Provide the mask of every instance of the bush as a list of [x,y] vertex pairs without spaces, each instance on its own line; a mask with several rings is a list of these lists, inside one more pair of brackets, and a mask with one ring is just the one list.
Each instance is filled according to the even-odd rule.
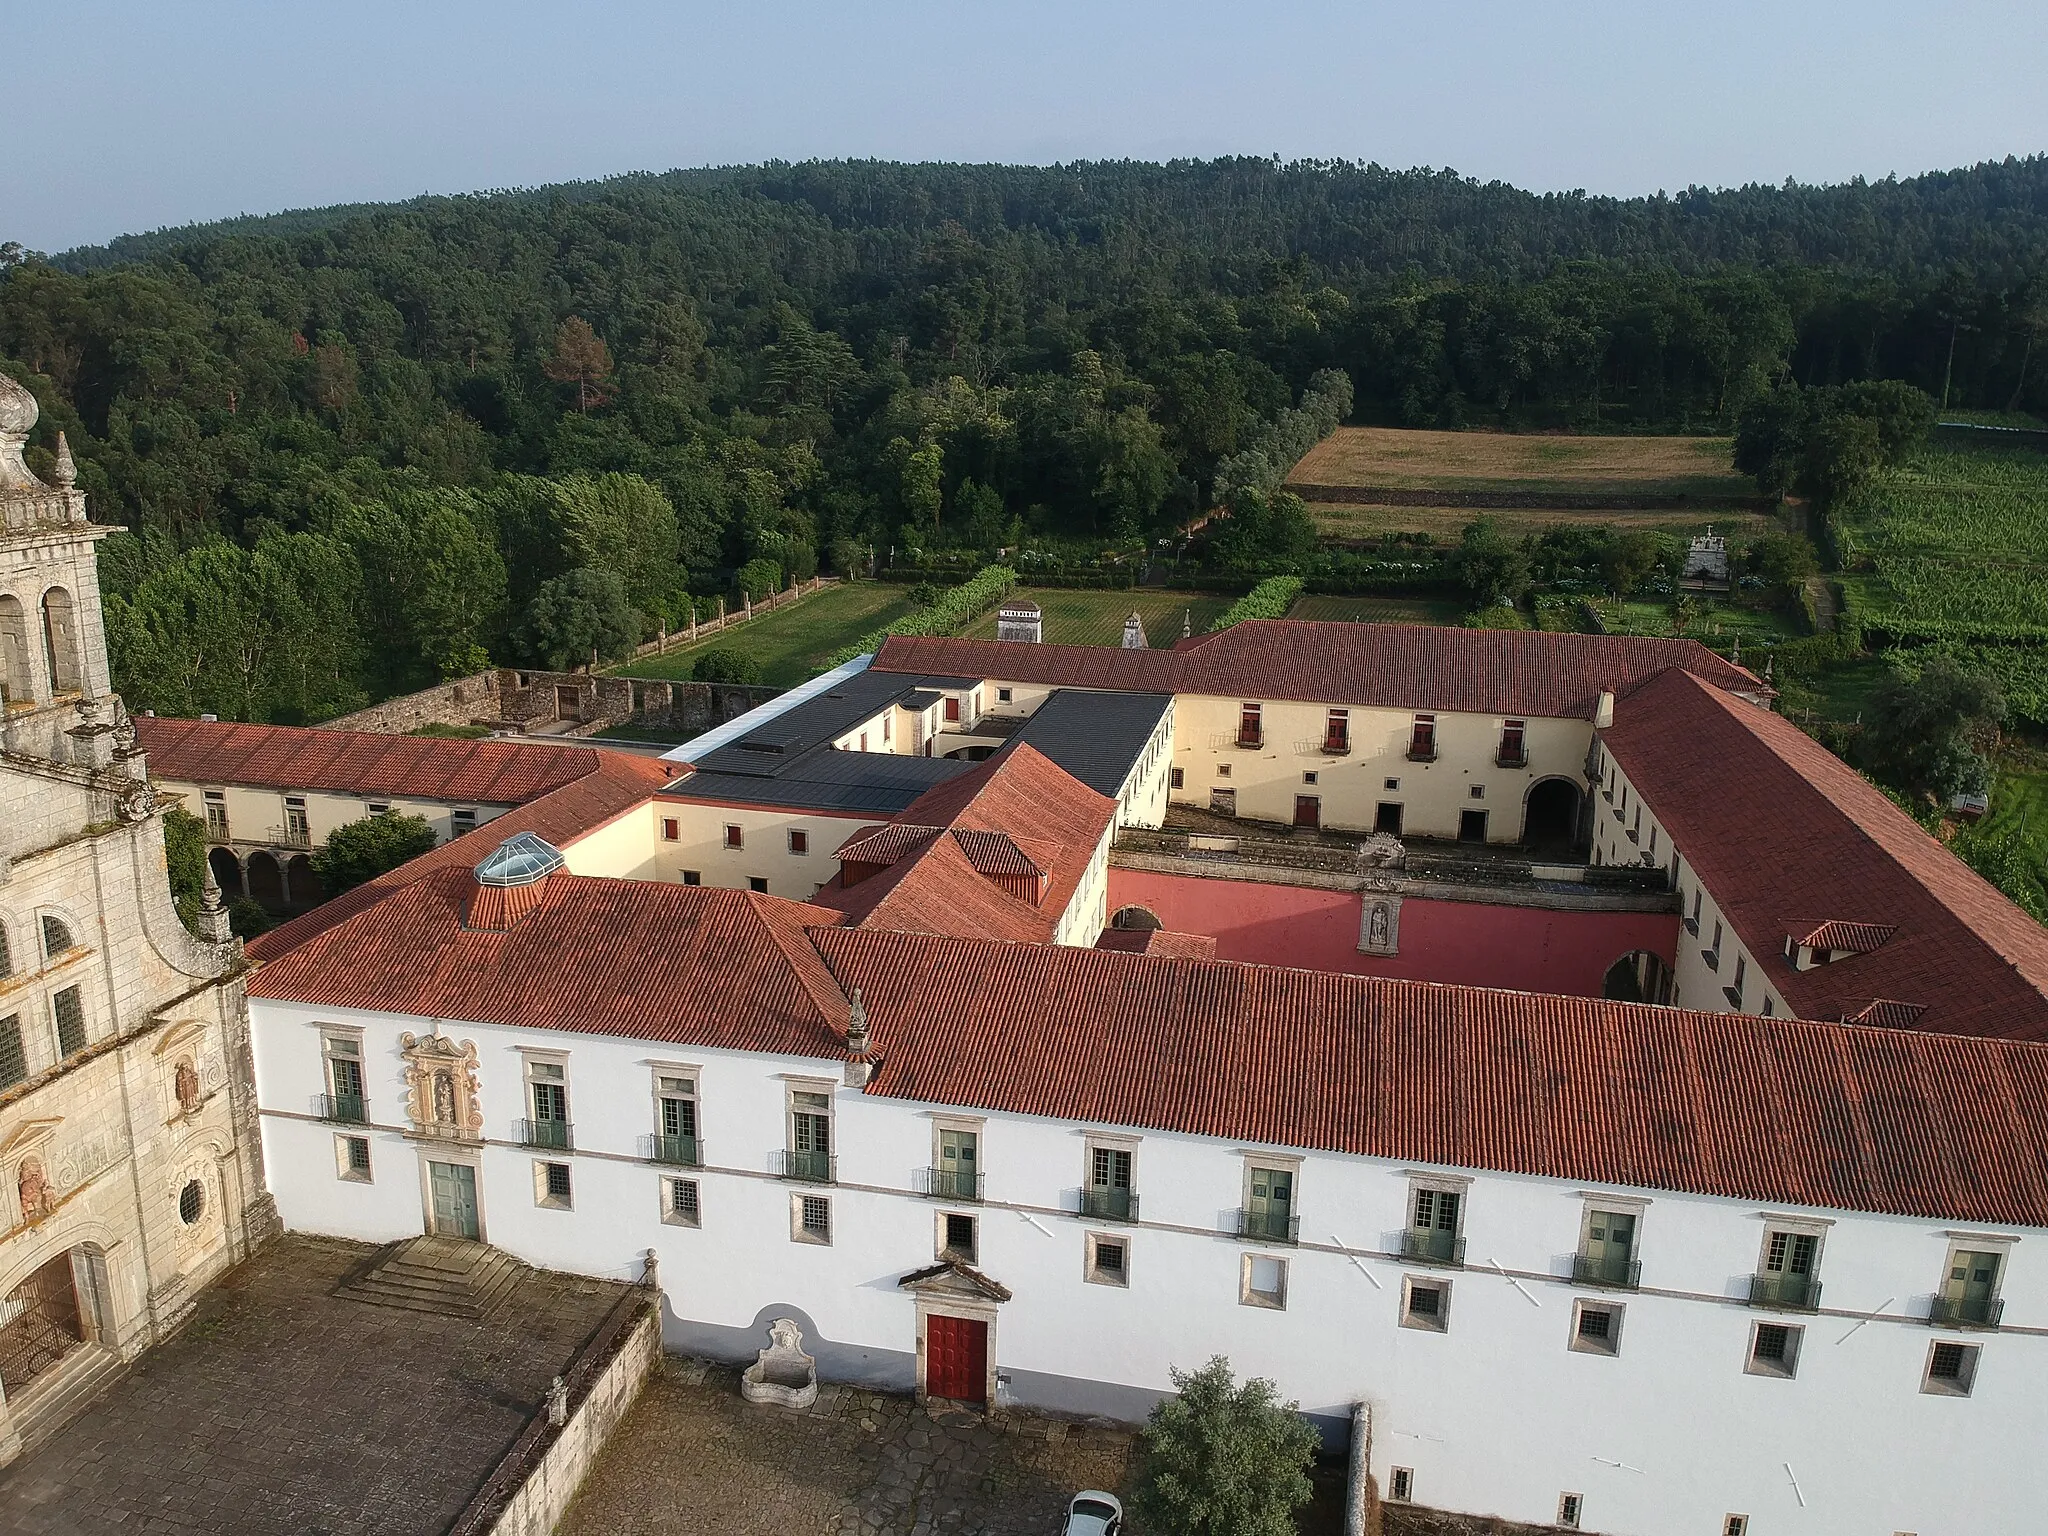
[[927,580],[921,580],[908,588],[905,596],[915,609],[927,609],[939,602],[944,589],[937,583]]
[[990,564],[962,585],[944,591],[931,605],[897,620],[827,658],[827,669],[876,650],[891,636],[932,636],[953,634],[996,604],[1017,585],[1018,577],[1014,568]]
[[734,648],[716,648],[702,653],[693,665],[692,676],[697,682],[727,684],[759,684],[762,673],[760,663],[755,657]]
[[1247,620],[1284,618],[1300,595],[1304,584],[1301,578],[1293,576],[1269,577],[1224,612],[1212,625],[1210,632],[1217,632]]
[[744,563],[736,574],[735,583],[751,601],[757,602],[782,589],[783,571],[779,562],[762,556]]
[[436,846],[438,836],[422,816],[385,812],[339,826],[331,833],[325,846],[311,855],[310,864],[327,897],[331,898],[363,884],[426,853]]
[[1255,1378],[1237,1386],[1227,1360],[1218,1356],[1198,1372],[1171,1371],[1176,1394],[1159,1402],[1143,1434],[1144,1465],[1134,1503],[1149,1528],[1179,1536],[1295,1536],[1294,1510],[1309,1501],[1314,1491],[1308,1475],[1319,1439],[1299,1413],[1297,1404],[1281,1404],[1273,1381]]
[[599,660],[619,660],[630,654],[640,637],[641,617],[628,600],[623,580],[614,572],[592,568],[580,568],[540,585],[517,637],[519,649],[531,660],[547,670],[566,670],[589,663],[594,653]]

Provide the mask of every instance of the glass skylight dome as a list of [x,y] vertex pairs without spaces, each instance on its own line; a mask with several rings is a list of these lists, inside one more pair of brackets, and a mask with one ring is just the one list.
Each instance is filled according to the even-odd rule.
[[517,887],[536,883],[565,866],[565,858],[561,852],[534,834],[525,831],[508,839],[475,867],[475,878],[479,884],[500,887]]

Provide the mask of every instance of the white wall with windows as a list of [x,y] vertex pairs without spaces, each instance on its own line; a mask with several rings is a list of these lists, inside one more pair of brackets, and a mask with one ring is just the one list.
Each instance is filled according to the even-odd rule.
[[[1014,1296],[993,1308],[992,1355],[1018,1401],[1132,1415],[1182,1367],[1221,1353],[1332,1424],[1359,1398],[1374,1406],[1374,1464],[1384,1488],[1400,1467],[1415,1501],[1542,1524],[1573,1493],[1587,1529],[1714,1532],[1739,1512],[1760,1532],[2027,1530],[2048,1498],[2048,1472],[2033,1451],[2048,1425],[2037,1383],[2048,1364],[2048,1234],[1452,1168],[880,1098],[840,1086],[840,1063],[591,1035],[445,1023],[478,1050],[485,1142],[449,1152],[405,1132],[400,1031],[428,1032],[430,1021],[251,1001],[268,1177],[288,1226],[377,1242],[424,1230],[427,1161],[474,1158],[484,1237],[531,1262],[595,1275],[638,1276],[646,1249],[658,1255],[673,1344],[748,1356],[777,1310],[800,1312],[823,1361],[901,1386],[912,1380],[921,1307],[896,1278],[965,1252]],[[361,1032],[366,1125],[318,1119],[328,1080],[322,1025]],[[532,1061],[559,1063],[570,1148],[521,1146],[516,1127],[534,1114]],[[664,1080],[690,1082],[702,1167],[657,1163]],[[797,1146],[797,1113],[822,1113],[831,1183],[779,1177]],[[1125,1153],[1121,1204],[1101,1196],[1100,1151]],[[960,1180],[962,1135],[970,1135],[978,1201]],[[1244,1210],[1273,1241],[1240,1237]]]
[[512,807],[468,801],[457,802],[412,796],[279,789],[231,784],[165,781],[159,787],[178,798],[183,810],[208,823],[208,841],[294,848],[322,848],[336,828],[383,811],[425,818],[443,843],[503,814]]

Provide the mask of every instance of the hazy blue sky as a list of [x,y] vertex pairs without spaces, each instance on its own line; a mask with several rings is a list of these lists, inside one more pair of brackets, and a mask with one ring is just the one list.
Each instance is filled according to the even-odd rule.
[[72,0],[9,11],[0,28],[8,75],[0,235],[49,251],[161,225],[290,207],[538,183],[684,165],[838,156],[1025,161],[1250,153],[1435,165],[1531,187],[1629,194],[1699,184],[1903,174],[2048,149],[2048,4],[1879,0],[1636,0],[1632,3],[1114,3],[972,3],[561,3],[356,0]]

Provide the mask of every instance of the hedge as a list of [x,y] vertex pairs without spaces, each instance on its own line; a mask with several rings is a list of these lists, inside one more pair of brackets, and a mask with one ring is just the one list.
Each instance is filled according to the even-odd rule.
[[1008,566],[994,565],[983,568],[972,579],[945,592],[934,605],[901,618],[834,654],[824,665],[827,670],[865,654],[875,652],[891,636],[924,636],[951,635],[996,604],[1018,584],[1018,573]]
[[1301,594],[1304,584],[1299,576],[1281,576],[1266,579],[1222,614],[1211,627],[1210,633],[1217,632],[1247,620],[1284,618]]

